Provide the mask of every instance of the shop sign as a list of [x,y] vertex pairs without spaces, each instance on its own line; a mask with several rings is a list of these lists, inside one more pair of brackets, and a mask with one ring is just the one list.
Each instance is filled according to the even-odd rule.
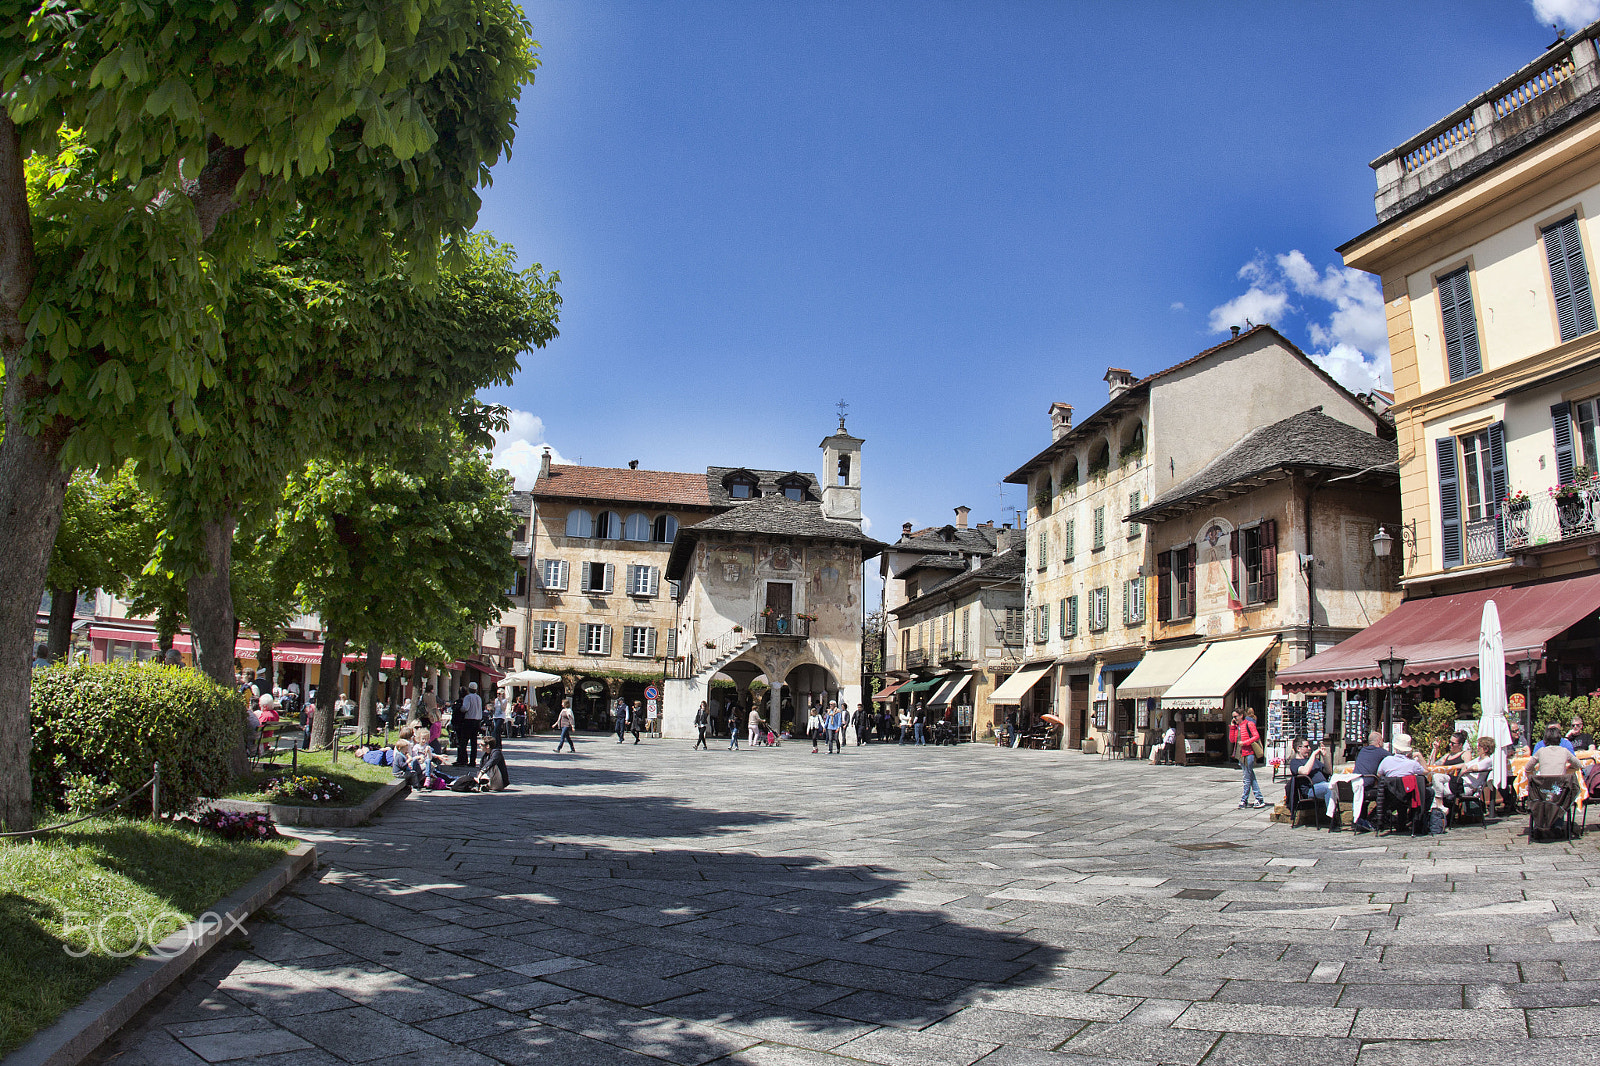
[[592,697],[597,696],[603,693],[605,687],[603,683],[593,680],[582,682],[580,686],[581,691],[586,695]]

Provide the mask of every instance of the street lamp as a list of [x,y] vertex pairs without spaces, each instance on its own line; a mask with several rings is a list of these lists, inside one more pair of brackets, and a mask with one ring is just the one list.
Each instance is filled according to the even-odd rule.
[[1377,661],[1383,683],[1388,688],[1388,698],[1386,702],[1384,717],[1384,738],[1387,743],[1391,738],[1391,730],[1395,699],[1394,690],[1400,683],[1406,662],[1404,658],[1396,657],[1391,645],[1389,656]]
[[1534,697],[1534,682],[1541,660],[1530,650],[1527,657],[1516,662],[1518,672],[1526,690],[1525,708],[1522,717],[1522,731],[1526,742],[1532,747],[1531,721]]
[[1384,527],[1380,525],[1377,532],[1372,538],[1372,545],[1374,556],[1381,559],[1386,558],[1391,554],[1394,537],[1388,533]]

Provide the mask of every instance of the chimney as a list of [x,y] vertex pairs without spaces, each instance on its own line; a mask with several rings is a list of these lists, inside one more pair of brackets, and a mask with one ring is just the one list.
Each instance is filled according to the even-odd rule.
[[959,506],[954,509],[956,517],[956,529],[964,530],[968,528],[968,517],[970,513],[970,508],[963,506]]
[[1061,402],[1057,402],[1050,405],[1049,413],[1051,425],[1052,441],[1059,440],[1070,431],[1073,411],[1072,405]]
[[639,465],[639,460],[635,458],[634,460],[630,460],[628,466],[630,470],[637,470]]
[[542,453],[539,477],[540,481],[548,478],[550,472],[551,462],[551,448],[545,447]]
[[1237,325],[1230,326],[1232,338],[1237,338],[1241,331],[1241,327]]
[[911,535],[913,527],[912,522],[905,522],[902,526],[902,539],[909,539]]
[[1109,398],[1114,399],[1129,388],[1135,383],[1135,376],[1126,368],[1108,368],[1103,380],[1107,382],[1109,390]]

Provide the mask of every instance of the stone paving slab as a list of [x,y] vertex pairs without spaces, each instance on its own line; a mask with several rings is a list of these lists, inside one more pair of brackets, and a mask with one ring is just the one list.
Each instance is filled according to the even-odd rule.
[[1328,832],[1268,822],[1266,811],[1237,811],[1237,777],[1223,769],[1159,767],[1051,752],[867,746],[827,760],[802,746],[700,753],[679,742],[616,746],[583,738],[577,755],[552,756],[544,739],[509,743],[514,789],[498,796],[431,793],[399,800],[369,827],[295,830],[316,843],[326,865],[280,900],[267,921],[129,1026],[99,1059],[123,1066],[191,1066],[205,1062],[370,1063],[398,1056],[439,1066],[531,1063],[834,1066],[860,1062],[936,1066],[1418,1066],[1469,1061],[1590,1062],[1585,1040],[1600,1027],[1600,875],[1594,839],[1529,846],[1521,818],[1425,838]]

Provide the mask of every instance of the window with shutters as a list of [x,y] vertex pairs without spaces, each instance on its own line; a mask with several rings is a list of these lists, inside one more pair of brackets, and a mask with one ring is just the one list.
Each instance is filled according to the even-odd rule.
[[1092,550],[1099,551],[1105,548],[1105,506],[1100,506],[1093,509]]
[[537,623],[538,651],[559,654],[565,652],[565,624],[553,621],[545,621]]
[[1188,618],[1194,614],[1193,586],[1195,551],[1193,544],[1157,554],[1157,580],[1158,620],[1165,621]]
[[1255,526],[1238,531],[1240,552],[1239,563],[1243,571],[1241,592],[1246,603],[1268,603],[1277,599],[1276,575],[1277,549],[1275,520],[1266,520]]
[[1078,631],[1079,619],[1079,597],[1074,595],[1066,598],[1064,602],[1064,615],[1065,621],[1063,629],[1063,636],[1069,638],[1075,637]]
[[1440,530],[1441,562],[1444,569],[1459,566],[1463,563],[1463,546],[1456,439],[1452,435],[1436,439],[1437,477],[1440,508]]
[[599,539],[617,540],[621,538],[623,530],[622,516],[618,512],[610,511],[600,512],[596,520],[594,536]]
[[624,523],[623,532],[623,539],[631,541],[649,541],[651,534],[651,525],[649,517],[645,514],[636,512],[629,515]]
[[1068,631],[1067,598],[1060,598],[1058,605],[1058,623],[1059,636],[1064,639],[1072,635]]
[[1044,571],[1047,567],[1049,548],[1048,530],[1040,530],[1037,537],[1035,566],[1037,570]]
[[1109,607],[1110,589],[1108,585],[1090,590],[1089,595],[1089,617],[1088,624],[1091,632],[1103,632],[1109,628]]
[[1069,518],[1064,524],[1064,536],[1063,561],[1069,562],[1075,557],[1075,520]]
[[663,514],[655,518],[652,527],[652,540],[661,543],[673,543],[678,529],[678,520],[673,515]]
[[1442,334],[1444,338],[1450,381],[1456,381],[1481,373],[1482,369],[1477,327],[1471,292],[1469,268],[1463,267],[1437,279],[1442,321]]
[[1488,435],[1485,431],[1463,435],[1457,438],[1461,451],[1461,470],[1460,479],[1465,499],[1465,517],[1467,521],[1480,521],[1492,515],[1495,503],[1490,479],[1489,446]]
[[[1129,505],[1128,512],[1130,516],[1139,510],[1141,499],[1141,492],[1136,490],[1129,494]],[[1127,539],[1131,540],[1140,538],[1143,527],[1141,523],[1129,520],[1128,527]]]
[[576,509],[568,513],[566,527],[566,536],[571,537],[588,538],[594,535],[594,518],[587,510]]
[[630,596],[641,597],[653,597],[657,595],[659,580],[659,568],[653,566],[630,564],[627,568],[627,591]]
[[1145,619],[1145,595],[1143,578],[1136,578],[1125,580],[1123,589],[1124,611],[1124,624],[1130,626],[1142,624]]
[[656,630],[648,627],[629,626],[625,628],[626,656],[636,658],[653,656],[655,652],[656,638]]
[[611,650],[611,626],[607,624],[585,623],[580,625],[580,650],[583,655],[609,655]]
[[681,599],[681,582],[677,581],[669,581],[669,596],[675,603]]
[[500,626],[500,648],[505,649],[512,649],[516,648],[517,627],[513,626]]
[[1018,645],[1023,643],[1024,612],[1022,608],[1012,607],[1005,607],[1003,642],[1008,645]]
[[1572,215],[1542,231],[1549,268],[1560,337],[1562,343],[1596,330],[1596,317],[1590,281],[1579,232],[1577,216]]
[[1588,399],[1571,404],[1572,413],[1574,446],[1577,456],[1588,470],[1592,472],[1600,470],[1600,453],[1597,453],[1596,424],[1600,417],[1600,399]]
[[1049,604],[1041,604],[1036,607],[1035,632],[1035,643],[1044,644],[1049,638]]
[[513,584],[506,589],[507,595],[520,597],[526,594],[527,588],[527,572],[519,567]]
[[541,565],[541,584],[544,589],[556,591],[564,591],[568,588],[569,574],[567,561],[556,559],[544,559]]
[[582,567],[582,591],[592,593],[609,593],[613,590],[614,572],[614,565],[609,563],[593,562],[583,562]]

